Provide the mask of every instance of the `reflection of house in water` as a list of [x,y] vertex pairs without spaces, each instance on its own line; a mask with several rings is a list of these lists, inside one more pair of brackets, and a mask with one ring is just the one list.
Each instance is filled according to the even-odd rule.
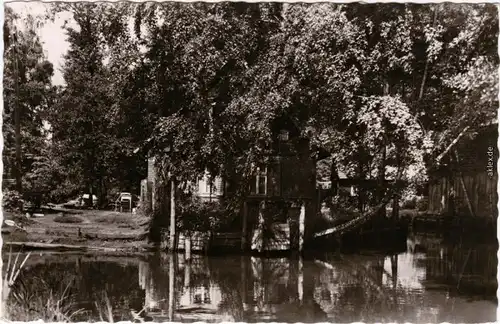
[[[195,315],[215,315],[222,298],[221,290],[216,283],[210,281],[202,258],[194,257],[190,263],[186,263],[181,260],[175,260],[173,269],[170,266],[171,258],[160,263],[150,262],[141,262],[139,266],[139,281],[141,288],[145,290],[145,303],[144,307],[147,313],[156,320],[155,316],[159,316],[158,320],[165,320],[161,316],[173,315],[175,319],[183,320],[188,315],[188,320],[197,318],[191,318],[187,312],[192,311],[198,313]],[[173,290],[170,289],[170,280],[174,281]],[[168,302],[173,298],[173,303]],[[169,305],[173,306],[171,311]]]
[[[169,297],[174,296],[174,306],[172,319],[178,321],[200,320],[205,322],[226,320],[237,321],[257,321],[268,320],[293,321],[304,314],[314,320],[314,304],[312,296],[313,283],[304,273],[302,260],[247,258],[249,257],[219,260],[212,260],[209,265],[204,257],[194,256],[190,263],[184,263],[182,259],[175,263],[174,277],[170,274],[170,265],[143,262],[139,265],[139,278],[140,285],[145,291],[145,304],[146,312],[156,321],[162,321],[169,320]],[[174,293],[168,291],[169,282],[173,277],[175,284],[175,289]]]
[[221,290],[217,285],[213,283],[209,283],[208,285],[184,287],[182,293],[178,302],[178,309],[187,308],[202,308],[215,311],[218,309],[218,306],[222,300]]
[[293,293],[290,289],[290,265],[287,259],[269,259],[251,258],[250,262],[251,266],[250,286],[251,290],[246,289],[244,292],[247,296],[245,305],[246,309],[259,312],[271,311],[276,309],[277,305],[288,302],[290,298],[294,298]]
[[[451,291],[457,284],[450,285],[436,277],[434,261],[446,258],[446,251],[433,251],[416,254],[353,256],[316,261],[284,258],[280,259],[239,257],[209,258],[194,255],[190,263],[184,263],[181,257],[171,265],[170,260],[152,260],[139,266],[139,282],[145,291],[147,312],[155,322],[174,321],[192,321],[215,322],[227,321],[250,322],[274,321],[279,322],[366,322],[379,321],[398,322],[402,321],[419,322],[469,322],[475,318],[467,301]],[[485,319],[491,318],[491,310],[495,303],[483,301],[473,307],[484,309]],[[471,274],[466,266],[464,281]],[[492,271],[489,265],[484,265],[484,271]],[[470,260],[475,257],[471,251]],[[459,262],[459,269],[464,265]]]
[[325,320],[324,313],[313,298],[314,288],[314,270],[309,262],[304,263],[303,258],[289,259],[285,258],[279,259],[250,258],[243,261],[242,281],[243,286],[242,293],[243,306],[245,311],[245,321],[266,321],[270,320],[284,322],[295,322],[299,319],[308,322],[316,322]]
[[413,289],[417,290],[423,288],[422,281],[425,280],[425,269],[417,266],[417,262],[421,259],[421,256],[409,253],[404,253],[396,256],[397,270],[396,276],[394,278],[392,271],[394,265],[390,257],[385,257],[384,264],[383,285],[390,286],[394,284],[394,279],[397,279],[396,285],[401,285],[408,289]]

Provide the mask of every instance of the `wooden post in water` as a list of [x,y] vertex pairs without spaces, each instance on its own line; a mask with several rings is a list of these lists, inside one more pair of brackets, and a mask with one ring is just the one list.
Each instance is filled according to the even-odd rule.
[[303,264],[303,260],[301,255],[299,255],[298,262],[298,276],[297,285],[299,302],[302,306],[303,303],[304,287],[304,277]]
[[176,187],[175,185],[175,181],[172,177],[171,181],[170,204],[170,214],[169,243],[169,249],[170,251],[174,251],[176,247],[175,244],[175,234],[176,236],[175,229],[176,225],[175,206],[175,191]]
[[190,282],[191,266],[191,262],[190,262],[186,260],[185,264],[184,262],[184,286],[185,288],[189,288],[190,286]]
[[191,237],[191,233],[187,232],[185,234],[184,246],[185,248],[185,258],[186,262],[189,262],[191,259],[191,244],[192,240]]
[[173,321],[175,301],[175,264],[174,255],[170,253],[169,260],[169,288],[168,309],[168,313],[169,321]]
[[305,202],[303,201],[302,200],[301,205],[299,219],[299,252],[303,252],[304,239],[305,229]]
[[299,298],[298,293],[298,284],[299,260],[296,254],[292,254],[293,258],[289,259],[289,274],[287,282],[287,287],[290,287],[289,292],[289,293],[293,299],[294,302],[298,302]]
[[247,231],[248,231],[247,227],[248,211],[248,205],[247,201],[244,201],[243,206],[243,219],[241,242],[241,251],[246,251],[247,249],[247,241],[248,235]]
[[392,279],[393,289],[396,289],[397,285],[398,271],[398,256],[397,254],[390,257],[391,263],[391,269]]

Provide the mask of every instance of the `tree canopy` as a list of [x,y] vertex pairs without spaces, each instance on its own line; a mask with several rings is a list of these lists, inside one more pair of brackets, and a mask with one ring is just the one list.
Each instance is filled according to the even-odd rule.
[[[180,3],[169,2],[136,4],[78,3],[53,5],[53,12],[69,11],[77,27],[64,26],[70,47],[63,68],[66,85],[57,91],[49,84],[53,65],[43,60],[41,44],[33,45],[34,33],[18,34],[18,52],[22,52],[23,77],[19,83],[24,109],[23,128],[40,129],[40,120],[48,119],[52,127],[51,154],[63,156],[56,162],[66,170],[59,175],[80,190],[95,190],[102,199],[112,187],[136,189],[144,176],[146,154],[156,155],[180,181],[194,180],[208,169],[213,174],[244,179],[252,173],[252,166],[261,163],[273,138],[272,123],[281,116],[286,116],[310,143],[311,156],[323,152],[330,156],[333,170],[342,169],[347,175],[365,178],[401,177],[416,182],[466,127],[472,128],[495,118],[498,104],[497,53],[498,19],[496,6],[486,4],[390,4]],[[10,35],[6,47],[4,133],[7,143],[12,143],[9,109],[13,106],[13,47]],[[41,145],[31,144],[22,150],[37,152]],[[4,31],[12,28],[8,14]]]

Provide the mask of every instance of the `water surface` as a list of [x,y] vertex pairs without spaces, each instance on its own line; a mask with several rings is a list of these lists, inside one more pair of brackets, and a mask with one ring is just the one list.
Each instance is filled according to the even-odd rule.
[[232,256],[216,257],[194,256],[190,262],[185,261],[183,255],[156,254],[132,257],[116,257],[103,255],[59,254],[52,253],[32,254],[6,298],[7,318],[11,320],[29,320],[108,321],[135,320],[166,321],[171,320],[187,322],[198,321],[214,322],[227,321],[252,322],[272,321],[291,322],[376,322],[496,322],[496,275],[497,269],[496,246],[445,245],[438,238],[418,236],[409,240],[407,252],[391,255],[380,253],[368,253],[345,255],[334,254],[313,258],[261,258],[246,256]]

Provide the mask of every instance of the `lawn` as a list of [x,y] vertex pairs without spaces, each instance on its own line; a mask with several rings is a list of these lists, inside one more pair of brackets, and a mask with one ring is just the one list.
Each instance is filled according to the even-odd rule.
[[44,217],[27,218],[23,215],[11,213],[4,211],[4,219],[12,220],[22,227],[25,231],[3,225],[2,230],[2,235],[4,242],[30,242],[60,244],[86,245],[108,247],[138,248],[147,245],[144,239],[148,217],[139,214],[123,213],[111,211],[89,210],[70,210],[58,209],[56,213],[46,213]]

